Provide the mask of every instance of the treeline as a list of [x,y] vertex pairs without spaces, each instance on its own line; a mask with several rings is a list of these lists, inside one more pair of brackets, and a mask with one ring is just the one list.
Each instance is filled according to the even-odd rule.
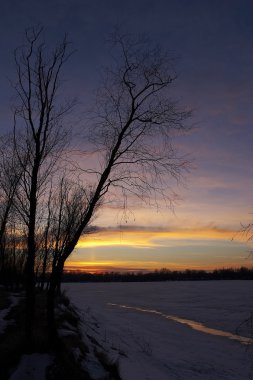
[[195,281],[218,280],[253,280],[253,268],[242,267],[237,269],[231,268],[216,269],[212,271],[198,270],[192,270],[188,269],[183,271],[172,271],[168,269],[162,269],[151,272],[126,272],[128,273],[116,272],[92,273],[77,271],[65,271],[63,275],[63,282],[129,282],[176,281]]

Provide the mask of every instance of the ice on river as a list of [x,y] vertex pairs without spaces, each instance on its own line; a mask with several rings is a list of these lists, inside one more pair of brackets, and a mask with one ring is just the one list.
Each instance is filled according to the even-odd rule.
[[251,337],[251,330],[249,326],[241,323],[249,317],[253,310],[253,281],[203,281],[198,282],[168,282],[146,283],[109,283],[63,284],[72,301],[80,309],[83,320],[83,332],[91,336],[94,341],[107,352],[110,358],[118,362],[122,380],[172,380],[176,379],[189,380],[195,379],[204,380],[245,380],[251,378],[253,359],[253,345],[247,345],[247,339]]

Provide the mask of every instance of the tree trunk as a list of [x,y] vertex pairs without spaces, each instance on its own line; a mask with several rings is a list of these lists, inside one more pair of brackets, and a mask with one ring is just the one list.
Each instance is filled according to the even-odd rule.
[[30,206],[29,215],[28,235],[27,244],[27,249],[26,276],[26,330],[27,338],[31,338],[34,321],[35,305],[35,275],[34,271],[36,246],[35,241],[35,233],[37,201],[37,181],[39,164],[40,163],[36,162],[33,169],[31,184],[31,189],[29,199]]
[[34,322],[35,300],[35,286],[34,265],[34,258],[33,256],[28,254],[26,265],[26,335],[29,340],[32,336],[32,331]]
[[43,290],[44,289],[46,274],[47,261],[48,257],[48,249],[46,249],[44,256],[43,263],[43,267],[41,277],[40,284],[40,288]]
[[55,320],[55,299],[60,290],[61,279],[64,265],[64,261],[60,260],[59,260],[57,264],[53,266],[51,277],[50,279],[48,292],[47,297],[47,315],[48,321],[49,337],[51,341],[55,341],[55,340],[57,336],[57,330]]

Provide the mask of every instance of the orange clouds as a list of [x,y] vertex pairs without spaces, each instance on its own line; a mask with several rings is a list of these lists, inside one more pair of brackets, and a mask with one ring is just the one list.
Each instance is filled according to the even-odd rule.
[[174,231],[141,229],[128,228],[130,229],[119,231],[121,230],[104,230],[84,237],[78,242],[77,248],[83,248],[109,246],[130,246],[136,248],[148,248],[166,245],[166,241],[181,240],[179,241],[190,240],[231,240],[237,232],[228,230],[215,228],[175,230]]

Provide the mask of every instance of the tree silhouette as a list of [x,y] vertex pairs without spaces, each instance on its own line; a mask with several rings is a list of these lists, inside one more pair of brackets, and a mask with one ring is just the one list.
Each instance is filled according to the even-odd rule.
[[86,192],[80,222],[72,227],[71,237],[64,247],[52,272],[49,293],[53,299],[61,277],[65,262],[74,249],[81,235],[86,231],[97,208],[101,206],[112,189],[119,189],[123,197],[129,194],[134,195],[143,200],[149,199],[153,196],[159,196],[170,203],[172,199],[172,193],[166,191],[167,179],[172,177],[179,181],[183,172],[190,165],[187,159],[177,154],[173,141],[173,137],[188,130],[185,120],[191,115],[190,111],[181,110],[176,102],[170,98],[169,90],[176,78],[173,68],[173,60],[158,47],[151,48],[148,40],[131,40],[126,36],[117,33],[112,36],[113,49],[119,53],[114,67],[107,69],[97,95],[97,104],[96,121],[91,130],[90,141],[96,149],[100,166],[95,168],[81,168],[86,175],[92,175],[95,179]]
[[[113,195],[124,204],[129,195],[137,197],[142,201],[157,204],[162,200],[172,205],[174,194],[169,188],[168,180],[173,179],[179,182],[184,172],[189,168],[189,160],[177,152],[173,138],[189,130],[186,121],[191,115],[190,111],[182,109],[173,98],[170,92],[177,77],[174,68],[174,60],[160,48],[143,39],[133,39],[117,31],[112,36],[113,65],[105,70],[97,95],[92,124],[85,124],[85,142],[90,144],[92,152],[96,152],[96,161],[93,167],[72,162],[75,172],[67,167],[61,168],[60,159],[68,142],[68,129],[64,125],[64,118],[73,107],[74,102],[62,104],[60,95],[61,75],[65,63],[70,55],[66,38],[50,52],[43,38],[43,29],[32,28],[26,31],[26,44],[15,51],[17,81],[14,86],[17,96],[16,106],[14,110],[13,155],[18,169],[17,184],[13,189],[11,200],[15,210],[15,221],[13,231],[17,231],[17,221],[20,227],[18,233],[20,243],[18,252],[26,258],[25,272],[27,336],[31,336],[35,303],[35,285],[38,280],[43,289],[46,278],[49,282],[47,303],[49,327],[52,334],[55,335],[54,314],[54,302],[57,289],[59,290],[65,262],[73,251],[81,235],[91,232],[96,211],[102,207],[105,201]],[[17,240],[13,239],[13,245],[17,248]]]
[[37,210],[39,198],[43,195],[47,182],[51,175],[61,151],[66,143],[67,130],[62,125],[63,116],[70,110],[73,104],[59,105],[59,96],[60,76],[62,68],[69,56],[66,38],[49,54],[42,37],[43,29],[30,28],[26,32],[26,44],[15,51],[15,57],[17,81],[14,86],[17,96],[17,104],[14,111],[14,135],[15,151],[21,170],[20,187],[16,195],[17,208],[26,227],[27,245],[26,276],[27,311],[27,333],[31,332],[34,309],[35,266],[36,244],[36,234],[38,210]]

